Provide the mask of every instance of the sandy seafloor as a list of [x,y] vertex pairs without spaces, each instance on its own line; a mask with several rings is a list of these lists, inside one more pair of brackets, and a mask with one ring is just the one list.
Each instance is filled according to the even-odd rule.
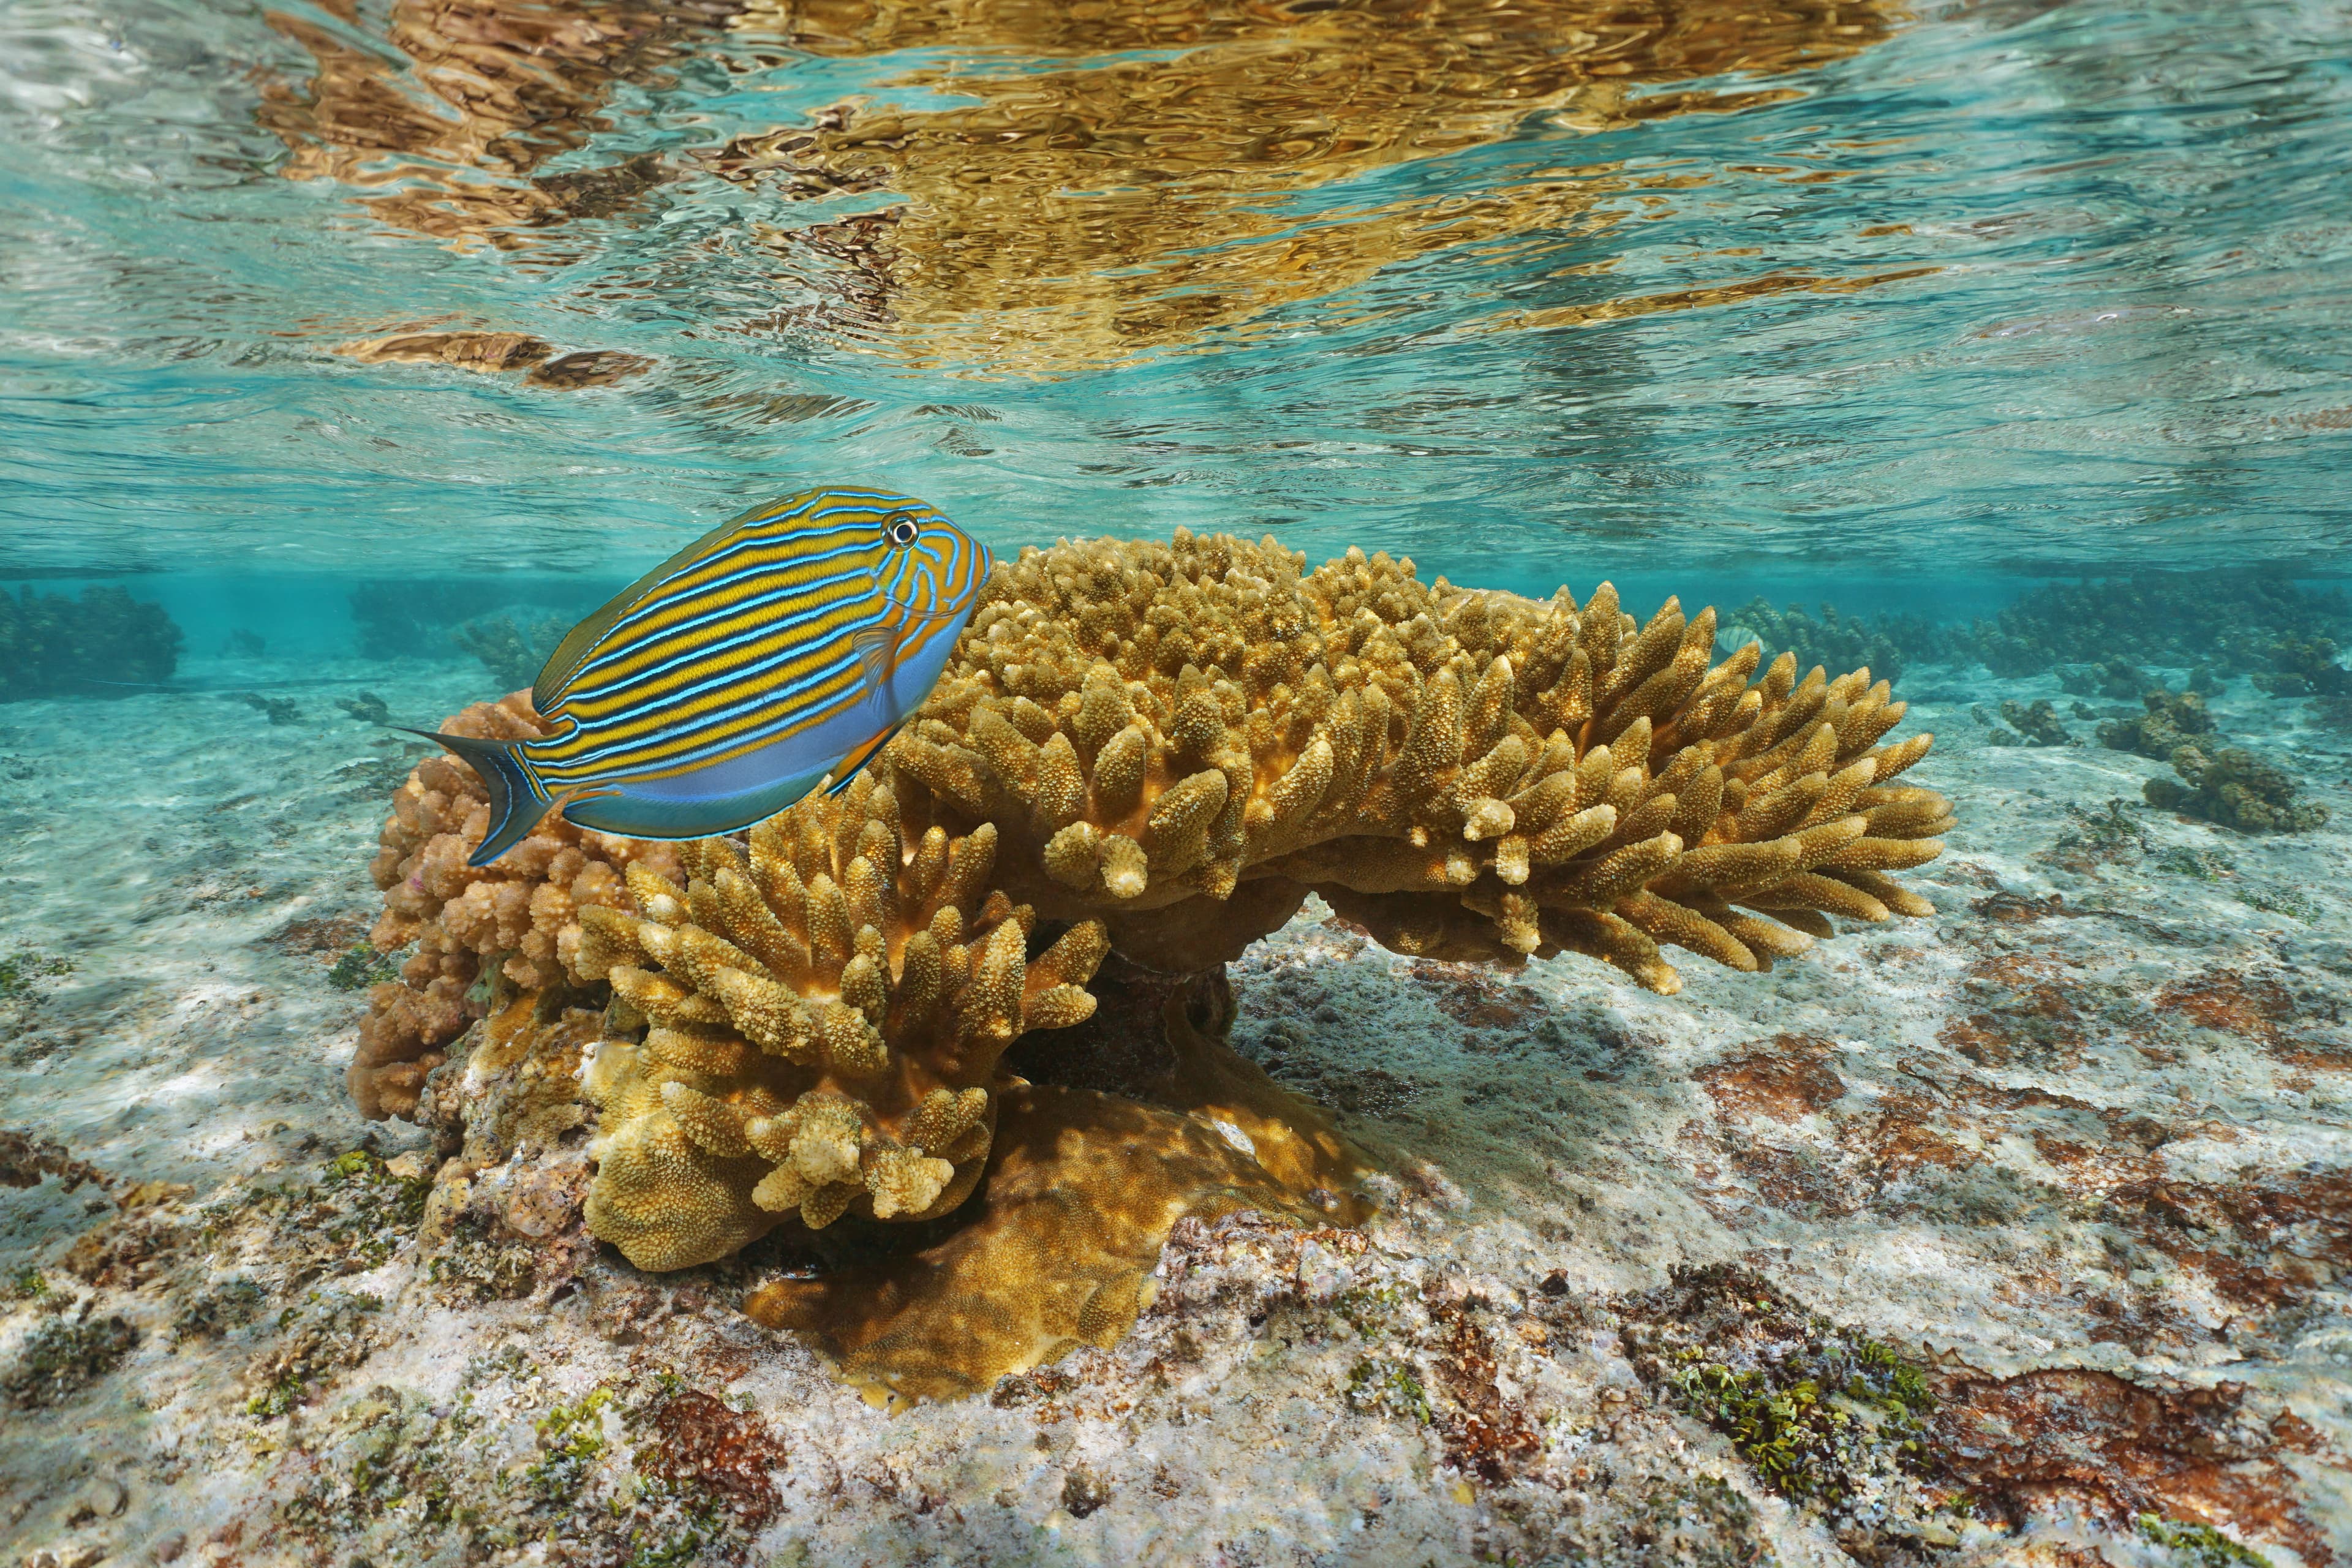
[[[2056,684],[1925,668],[1897,683],[1939,744],[1913,776],[1954,796],[1962,820],[1941,861],[1907,876],[1937,917],[1857,931],[1761,977],[1683,961],[1687,989],[1662,998],[1573,958],[1504,976],[1391,957],[1309,912],[1237,964],[1238,1047],[1328,1106],[1398,1172],[1389,1208],[1357,1241],[1234,1221],[1181,1227],[1137,1333],[971,1402],[887,1416],[733,1309],[743,1271],[642,1277],[607,1250],[552,1300],[475,1299],[417,1255],[388,1181],[328,1181],[323,1164],[369,1141],[392,1158],[427,1149],[418,1129],[362,1121],[342,1089],[363,997],[327,984],[327,963],[376,905],[365,864],[409,749],[329,705],[364,686],[424,726],[485,692],[478,669],[192,662],[190,682],[296,680],[289,724],[214,692],[0,706],[0,949],[72,961],[0,1002],[0,1125],[59,1140],[111,1184],[0,1190],[0,1563],[2206,1563],[2226,1555],[2100,1524],[2097,1503],[2036,1511],[2021,1534],[1889,1492],[1864,1529],[1777,1497],[1727,1440],[1638,1378],[1620,1331],[1676,1265],[1721,1261],[1929,1367],[1973,1425],[1940,1429],[1951,1474],[2105,1497],[2108,1514],[2216,1520],[2276,1565],[2352,1554],[2352,742],[2239,682],[2213,704],[2224,732],[2289,759],[2336,820],[2313,835],[2256,839],[2140,805],[2161,764],[2102,748],[1992,748],[1969,706],[2059,694]],[[119,1316],[136,1344],[84,1387],[30,1376],[37,1345]],[[2086,838],[2083,815],[2120,798],[2126,827]]]

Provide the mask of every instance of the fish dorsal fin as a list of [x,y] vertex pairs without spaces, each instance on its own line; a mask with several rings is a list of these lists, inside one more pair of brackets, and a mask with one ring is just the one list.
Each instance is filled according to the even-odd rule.
[[647,572],[570,631],[543,666],[533,686],[533,706],[544,717],[559,703],[566,687],[599,638],[661,584],[712,551],[741,528],[765,519],[774,509],[765,505],[747,512],[707,532]]
[[866,628],[853,634],[851,640],[860,664],[865,689],[863,700],[887,711],[891,680],[895,674],[900,637],[898,628],[885,625]]

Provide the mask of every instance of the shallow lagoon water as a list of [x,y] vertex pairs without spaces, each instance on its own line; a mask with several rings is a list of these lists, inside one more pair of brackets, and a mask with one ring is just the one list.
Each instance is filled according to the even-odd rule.
[[[0,18],[0,578],[38,594],[124,584],[184,634],[168,680],[98,674],[0,694],[1,1126],[62,1147],[0,1198],[0,1540],[23,1562],[2207,1563],[2325,1563],[2351,1550],[2346,1004],[2352,760],[2338,655],[2108,626],[2142,682],[2207,685],[2215,733],[2280,765],[2328,822],[2263,833],[2150,803],[2175,768],[2099,738],[2135,708],[2031,595],[2050,584],[2156,572],[2163,618],[2269,584],[2308,594],[2309,636],[2352,642],[2328,595],[2350,563],[2347,18],[2326,5],[1202,6],[100,5],[29,1]],[[886,484],[936,502],[1003,553],[1070,536],[1268,531],[1314,563],[1357,545],[1463,584],[1543,595],[1613,580],[1629,608],[1832,602],[1847,621],[1910,616],[1895,693],[1938,742],[1914,777],[1957,803],[1944,856],[1903,878],[1935,914],[1851,931],[1762,976],[1689,962],[1673,997],[1572,954],[1509,973],[1390,954],[1318,902],[1233,964],[1235,1048],[1381,1157],[1385,1206],[1359,1231],[1186,1222],[1132,1334],[961,1400],[887,1416],[737,1307],[757,1268],[647,1275],[593,1248],[554,1293],[415,1237],[435,1135],[351,1104],[376,832],[416,750],[362,719],[364,693],[421,726],[525,682],[450,640],[503,618],[528,643],[744,505],[831,479]],[[1920,1370],[1937,1398],[1910,1458],[1864,1442],[1856,1496],[1810,1491],[1670,1373],[1673,1337],[1721,1332],[1669,1270],[1714,1265],[1767,1325],[1810,1315]],[[1963,635],[2014,605],[2049,643],[2030,658]],[[1912,1417],[1848,1394],[1854,1431]]]

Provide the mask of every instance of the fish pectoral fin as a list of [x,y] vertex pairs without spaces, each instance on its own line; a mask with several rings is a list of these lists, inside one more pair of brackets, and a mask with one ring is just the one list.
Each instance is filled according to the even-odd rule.
[[895,674],[899,638],[895,627],[878,626],[857,632],[851,639],[862,669],[866,699],[887,710],[891,679]]

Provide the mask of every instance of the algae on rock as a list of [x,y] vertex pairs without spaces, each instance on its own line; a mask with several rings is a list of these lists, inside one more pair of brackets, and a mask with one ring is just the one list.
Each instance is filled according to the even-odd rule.
[[2301,832],[2313,830],[2326,824],[2330,813],[2323,804],[2299,801],[2297,782],[2285,770],[2259,759],[2243,748],[2227,747],[2209,752],[2193,743],[2177,747],[2170,760],[2182,783],[2161,779],[2149,780],[2143,788],[2150,805],[2250,832]]

